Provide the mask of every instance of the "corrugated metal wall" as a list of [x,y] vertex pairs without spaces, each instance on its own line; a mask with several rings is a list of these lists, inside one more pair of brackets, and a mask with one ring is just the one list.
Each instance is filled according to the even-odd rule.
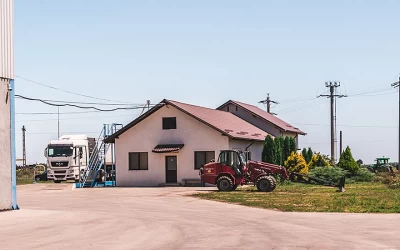
[[0,0],[0,78],[14,79],[14,26],[14,0]]

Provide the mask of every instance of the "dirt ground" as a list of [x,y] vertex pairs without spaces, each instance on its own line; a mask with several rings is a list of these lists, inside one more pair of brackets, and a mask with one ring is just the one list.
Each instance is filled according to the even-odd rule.
[[214,188],[110,188],[72,189],[72,184],[33,184],[18,187],[18,202],[20,211],[0,212],[0,235],[1,249],[147,249],[360,249],[400,249],[400,214],[346,214],[324,213],[287,213],[197,199],[184,195],[193,192],[207,190],[214,190]]

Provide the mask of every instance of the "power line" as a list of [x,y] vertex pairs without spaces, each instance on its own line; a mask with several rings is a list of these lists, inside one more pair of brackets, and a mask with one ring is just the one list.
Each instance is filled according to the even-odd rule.
[[[134,115],[120,115],[116,116],[106,116],[88,117],[77,117],[67,118],[63,119],[61,118],[58,120],[82,120],[93,119],[106,118],[123,117],[131,117]],[[56,121],[59,119],[38,119],[34,120],[19,120],[15,122],[33,122],[50,121]]]
[[[397,128],[397,126],[391,126],[373,125],[336,125],[339,127],[347,127],[364,128]],[[309,126],[331,126],[328,124],[316,124],[302,123],[298,123],[294,122],[292,123],[296,125]]]
[[99,100],[106,101],[123,103],[128,104],[130,103],[118,101],[102,98],[95,97],[78,93],[70,91],[55,87],[45,84],[35,81],[25,78],[21,76],[15,75],[15,77],[19,78],[28,82],[29,82],[42,86],[56,90],[67,93],[72,94],[83,97]]
[[27,97],[19,95],[15,95],[15,97],[31,101],[36,101],[41,102],[48,105],[52,106],[61,107],[68,107],[66,106],[73,107],[83,109],[94,109],[98,111],[107,112],[119,110],[128,110],[144,108],[142,107],[120,107],[112,109],[102,109],[95,107],[86,107],[68,103],[60,104],[51,103],[47,101],[40,99]]

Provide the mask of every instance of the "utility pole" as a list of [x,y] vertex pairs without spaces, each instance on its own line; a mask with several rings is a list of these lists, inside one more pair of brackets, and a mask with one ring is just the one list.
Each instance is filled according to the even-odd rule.
[[26,149],[25,138],[25,134],[26,130],[24,125],[22,128],[23,145],[23,167],[27,166],[26,165]]
[[335,98],[338,97],[338,98],[347,97],[346,95],[341,95],[335,94],[336,87],[340,87],[340,82],[326,82],[325,84],[328,89],[329,87],[330,94],[328,95],[321,95],[317,97],[325,97],[330,98],[331,108],[331,160],[334,165],[335,162],[335,122],[336,118],[335,111]]
[[271,113],[271,103],[278,104],[279,104],[279,102],[271,100],[268,92],[267,97],[265,100],[259,101],[259,103],[266,104],[267,106],[267,112],[271,114],[276,115],[275,113]]
[[399,135],[398,154],[398,169],[400,172],[400,75],[399,77],[399,81],[392,84],[391,86],[395,88],[399,88],[399,126],[398,124],[399,128],[399,133],[398,137]]
[[60,137],[60,128],[59,115],[59,106],[57,107],[58,109],[58,135],[57,139],[61,138]]
[[340,146],[339,157],[339,159],[343,151],[343,149],[342,144],[343,146],[342,141],[343,143],[342,136],[342,131],[340,131]]

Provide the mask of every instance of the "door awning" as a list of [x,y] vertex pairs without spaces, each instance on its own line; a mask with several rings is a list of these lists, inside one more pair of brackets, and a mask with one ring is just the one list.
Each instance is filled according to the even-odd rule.
[[184,144],[158,144],[152,151],[152,152],[157,153],[161,153],[176,152],[183,148]]

